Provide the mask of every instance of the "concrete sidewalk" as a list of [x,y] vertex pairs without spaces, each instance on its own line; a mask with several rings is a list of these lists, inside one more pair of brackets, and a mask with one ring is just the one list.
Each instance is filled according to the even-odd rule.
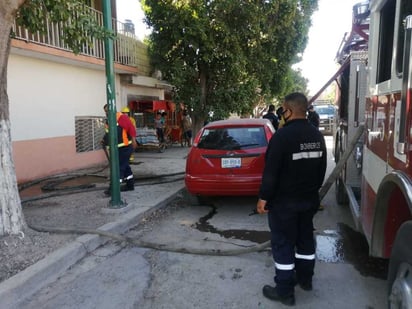
[[[18,303],[34,294],[57,279],[68,269],[94,250],[105,243],[109,239],[94,235],[83,235],[64,247],[53,252],[38,262],[0,284],[0,308],[16,308]],[[119,214],[114,221],[99,227],[100,230],[121,234],[139,224],[140,220],[154,211],[167,205],[185,187],[182,179],[173,182],[141,187],[137,186],[134,191],[122,192],[121,196],[127,203],[127,207],[117,209],[107,208],[102,211],[118,212]],[[139,164],[131,166],[136,178],[181,173],[183,177],[188,149],[179,146],[173,146],[162,153],[148,150],[136,153],[135,160]]]

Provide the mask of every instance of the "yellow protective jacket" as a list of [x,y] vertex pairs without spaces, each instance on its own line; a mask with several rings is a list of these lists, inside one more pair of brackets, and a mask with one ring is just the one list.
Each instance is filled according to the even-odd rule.
[[[117,128],[117,133],[118,145],[117,145],[119,148],[122,147],[132,144],[131,137],[127,134],[127,130],[119,125],[119,118],[124,115],[120,112],[117,112],[116,114]],[[105,129],[106,133],[104,139],[106,145],[110,145],[108,143],[108,137],[109,127],[107,123],[105,125]]]

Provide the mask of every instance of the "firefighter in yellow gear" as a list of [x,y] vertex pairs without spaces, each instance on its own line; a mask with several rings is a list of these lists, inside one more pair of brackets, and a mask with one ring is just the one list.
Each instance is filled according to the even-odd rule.
[[[135,118],[131,115],[130,109],[128,107],[124,107],[121,111],[123,114],[127,114],[135,129],[136,129],[136,122]],[[133,151],[129,159],[129,162],[134,162],[134,154]]]

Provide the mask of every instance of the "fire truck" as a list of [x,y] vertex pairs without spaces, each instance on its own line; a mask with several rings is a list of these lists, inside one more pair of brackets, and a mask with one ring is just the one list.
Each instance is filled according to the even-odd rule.
[[389,258],[388,283],[388,304],[390,308],[412,308],[412,156],[412,0],[373,0],[353,6],[352,31],[346,35],[338,51],[337,60],[341,65],[338,71],[311,100],[315,100],[332,81],[336,81],[339,89],[338,101],[339,113],[338,130],[334,137],[335,146],[334,153],[337,166],[341,159],[345,163],[335,181],[337,203],[348,204],[354,218],[356,227],[364,234],[369,244],[370,256]]

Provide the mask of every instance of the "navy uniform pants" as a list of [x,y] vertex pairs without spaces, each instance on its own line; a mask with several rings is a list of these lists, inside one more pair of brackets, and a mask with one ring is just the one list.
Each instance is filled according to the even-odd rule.
[[279,295],[288,295],[293,293],[296,280],[301,283],[311,283],[315,264],[315,243],[313,235],[313,217],[317,210],[320,201],[306,202],[308,201],[284,201],[270,205],[268,215],[269,225],[271,232],[271,239],[272,253],[275,264],[276,275],[274,279],[276,284],[276,289]]
[[129,146],[120,147],[118,148],[119,158],[119,166],[120,182],[122,182],[124,178],[129,186],[130,183],[130,187],[133,183],[134,185],[134,180],[132,171],[129,162],[130,155],[133,153],[133,149],[132,145],[127,145]]

